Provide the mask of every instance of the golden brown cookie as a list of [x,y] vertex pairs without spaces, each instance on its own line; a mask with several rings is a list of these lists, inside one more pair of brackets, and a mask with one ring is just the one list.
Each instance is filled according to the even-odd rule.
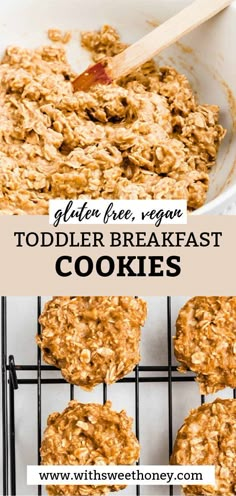
[[[102,464],[125,465],[132,465],[138,460],[140,452],[139,444],[132,430],[132,419],[128,417],[125,411],[116,412],[111,409],[111,402],[108,401],[104,406],[99,404],[83,404],[76,401],[71,401],[66,409],[61,413],[54,413],[49,416],[41,447],[41,463],[44,465],[98,465]],[[47,489],[49,496],[59,495],[78,496],[96,496],[107,494],[111,491],[118,491],[126,486],[116,485],[111,486],[81,485],[49,485]]]
[[189,415],[185,420],[183,425],[178,431],[171,460],[171,463],[175,465],[215,465],[216,469],[216,486],[183,486],[184,494],[190,496],[201,496],[205,495],[216,496],[235,496],[236,492],[236,400],[230,399],[226,400],[218,399],[212,403],[203,405],[196,409],[191,410]]
[[133,370],[140,360],[139,346],[141,329],[146,317],[146,304],[141,298],[127,297],[54,297],[51,301],[47,302],[39,320],[42,327],[42,335],[35,338],[42,351],[45,362],[60,368],[63,376],[68,382],[78,385],[87,390],[91,390],[95,386],[103,382],[110,384],[115,382]]
[[176,336],[174,339],[174,349],[176,358],[182,364],[179,370],[184,372],[188,369],[196,372],[197,376],[196,380],[200,383],[200,390],[202,394],[213,393],[228,386],[234,388],[236,387],[236,297],[194,297],[188,301],[180,311],[176,324]]

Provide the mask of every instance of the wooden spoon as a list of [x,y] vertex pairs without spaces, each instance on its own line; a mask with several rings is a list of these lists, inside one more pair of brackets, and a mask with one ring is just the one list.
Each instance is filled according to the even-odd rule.
[[117,55],[109,59],[109,64],[100,62],[90,67],[72,82],[74,91],[82,90],[87,91],[92,85],[99,84],[110,84],[111,82],[127,75],[163,50],[194,29],[215,15],[228,6],[229,6],[232,0],[195,0],[193,3],[185,8],[138,41]]

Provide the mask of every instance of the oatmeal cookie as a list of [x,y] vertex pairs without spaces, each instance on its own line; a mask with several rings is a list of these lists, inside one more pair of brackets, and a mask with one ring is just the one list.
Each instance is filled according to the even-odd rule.
[[179,429],[175,443],[173,453],[171,459],[171,463],[175,465],[215,465],[216,471],[216,486],[183,486],[184,495],[195,496],[201,496],[205,495],[214,496],[235,496],[236,490],[236,400],[227,400],[217,399],[213,403],[205,404],[198,408],[191,410],[189,415],[185,420],[183,426]]
[[176,358],[182,364],[179,369],[182,373],[189,369],[197,373],[197,380],[200,385],[200,390],[202,394],[208,394],[213,393],[228,386],[234,388],[236,387],[236,297],[194,297],[188,301],[180,311],[176,324],[176,336],[174,339],[174,349]]
[[[140,451],[139,443],[132,431],[132,419],[128,417],[125,411],[116,412],[111,409],[111,402],[108,401],[104,406],[99,404],[83,404],[74,400],[70,402],[67,408],[61,413],[54,413],[49,416],[41,447],[41,463],[44,465],[132,465],[138,460]],[[81,485],[49,485],[47,489],[49,496],[59,495],[78,496],[98,496],[123,489],[127,486],[115,485],[111,486]]]
[[61,373],[68,382],[81,386],[84,390],[91,390],[95,386],[103,382],[111,384],[120,379],[133,370],[140,360],[139,346],[141,329],[146,317],[146,304],[141,298],[125,297],[55,297],[45,305],[44,310],[39,319],[42,327],[42,335],[35,338],[42,351],[45,362],[61,369]]
[[[32,50],[10,45],[0,63],[0,214],[47,214],[49,199],[103,198],[108,199],[186,199],[190,211],[204,204],[209,183],[209,172],[215,163],[219,145],[225,134],[225,130],[219,123],[219,106],[199,103],[186,77],[171,67],[158,67],[153,60],[148,62],[125,78],[108,86],[98,85],[86,92],[80,91],[74,92],[72,83],[76,75],[68,63],[64,47],[53,45]],[[112,56],[122,51],[125,47],[115,29],[106,25],[99,31],[82,34],[82,45],[91,52],[94,60]],[[48,34],[52,41],[68,41],[68,35],[52,28]]]

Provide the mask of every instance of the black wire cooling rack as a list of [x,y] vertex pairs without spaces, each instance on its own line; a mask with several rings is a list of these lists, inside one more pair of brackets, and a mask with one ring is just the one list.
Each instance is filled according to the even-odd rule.
[[[42,431],[42,412],[41,393],[43,384],[65,384],[64,379],[54,378],[46,379],[42,377],[42,371],[58,370],[54,367],[41,364],[41,352],[38,346],[37,355],[37,363],[29,365],[20,365],[15,363],[13,354],[8,356],[7,335],[7,297],[3,296],[1,302],[2,309],[1,324],[2,356],[2,424],[3,474],[3,496],[12,496],[17,495],[16,464],[15,447],[15,391],[23,384],[32,384],[36,386],[37,390],[37,439],[35,443],[37,454],[38,464],[40,464],[40,450]],[[168,383],[168,417],[169,447],[169,455],[171,455],[173,443],[173,418],[172,395],[172,384],[174,381],[179,382],[194,381],[194,377],[181,374],[177,375],[172,373],[177,371],[177,367],[172,365],[172,336],[171,313],[171,297],[167,297],[166,303],[167,321],[167,337],[168,363],[164,366],[136,366],[133,377],[126,377],[118,382],[125,383],[131,383],[134,385],[135,399],[135,427],[137,439],[139,438],[141,426],[139,412],[139,383],[163,382]],[[37,378],[33,379],[29,378],[21,379],[17,378],[17,371],[33,371],[37,373]],[[37,297],[37,317],[41,312],[41,297]],[[107,401],[107,388],[105,384],[103,386],[103,402]],[[70,399],[74,398],[74,385],[68,385],[70,392]],[[138,484],[136,487],[136,495],[140,496],[142,489]],[[42,495],[42,486],[38,486],[38,495]],[[169,486],[169,496],[173,495],[173,487]],[[40,326],[37,320],[37,325],[38,335],[41,331]],[[204,403],[205,398],[202,394],[200,403]],[[161,378],[152,373],[162,373]],[[140,372],[145,372],[145,375],[140,376]],[[234,390],[233,396],[236,397]]]

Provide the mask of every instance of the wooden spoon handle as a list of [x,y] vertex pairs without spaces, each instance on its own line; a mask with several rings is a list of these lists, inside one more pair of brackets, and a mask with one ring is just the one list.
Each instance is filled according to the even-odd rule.
[[206,21],[228,6],[232,0],[196,0],[177,14],[159,26],[143,38],[132,45],[122,52],[111,59],[109,66],[109,73],[113,79],[118,79],[126,75],[153,57],[158,53],[169,46],[204,22]]

